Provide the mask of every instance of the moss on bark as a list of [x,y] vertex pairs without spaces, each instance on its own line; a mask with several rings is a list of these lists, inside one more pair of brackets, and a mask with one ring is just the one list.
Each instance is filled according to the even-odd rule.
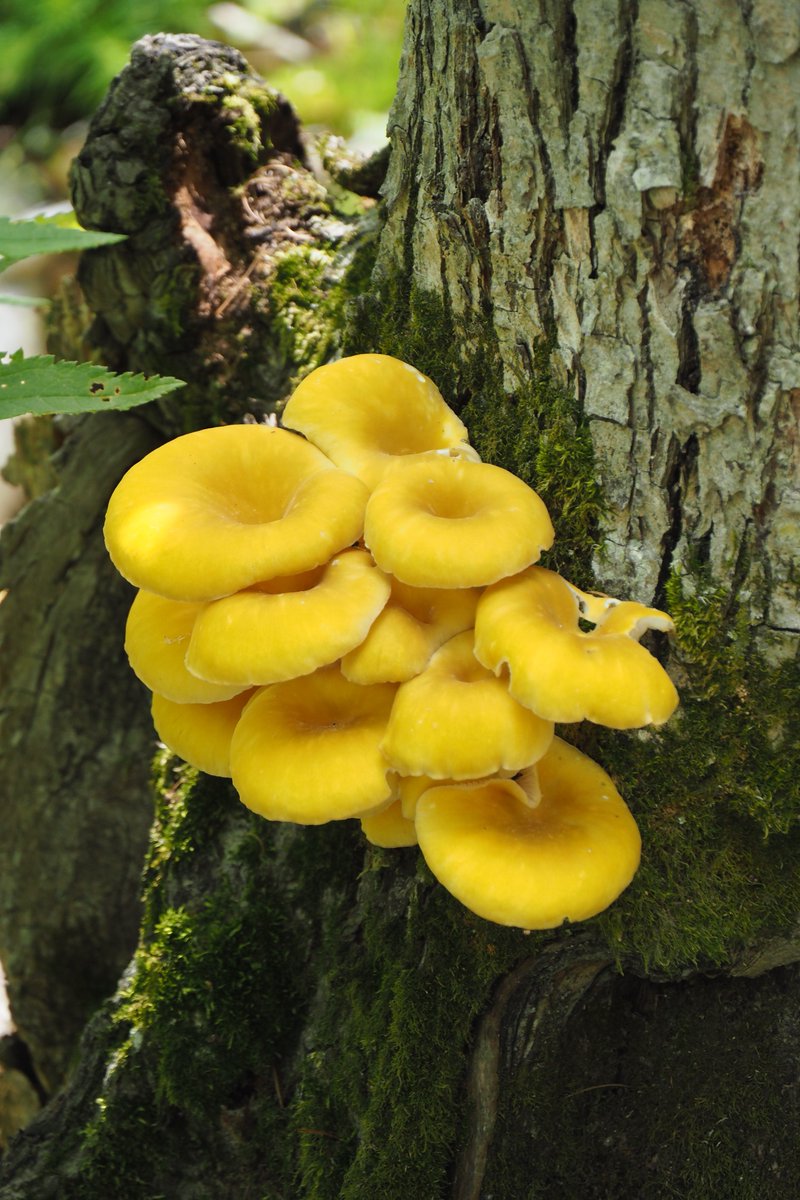
[[[313,829],[266,823],[244,810],[229,787],[163,758],[158,767],[159,808],[146,869],[145,918],[134,968],[116,1001],[111,1022],[117,1033],[100,1095],[87,1113],[79,1175],[63,1192],[72,1200],[183,1195],[190,1178],[195,1197],[352,1197],[444,1196],[463,1109],[462,1078],[471,1028],[497,977],[532,948],[520,931],[499,930],[473,917],[435,884],[414,850],[394,855],[366,846],[354,821]],[[207,1177],[191,1178],[195,1154]],[[208,1175],[209,1147],[215,1169]]]

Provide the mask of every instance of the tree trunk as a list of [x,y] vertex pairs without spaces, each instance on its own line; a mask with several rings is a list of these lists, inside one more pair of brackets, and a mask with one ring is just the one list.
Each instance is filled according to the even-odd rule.
[[188,425],[264,413],[287,395],[294,377],[340,350],[392,352],[430,374],[466,421],[478,450],[536,486],[550,507],[558,535],[550,561],[576,582],[671,608],[679,629],[671,645],[656,645],[682,690],[682,710],[662,731],[623,734],[576,726],[569,734],[612,773],[643,831],[643,864],[633,884],[609,911],[584,924],[528,936],[475,918],[435,883],[415,850],[367,850],[351,821],[311,829],[267,824],[243,809],[231,788],[160,757],[138,955],[115,996],[91,1021],[70,1083],[7,1153],[2,1198],[109,1197],[508,1200],[566,1197],[794,1198],[798,1194],[800,879],[796,566],[798,546],[796,190],[800,21],[781,4],[717,2],[412,3],[380,214],[343,220],[306,167],[293,119],[230,51],[191,39],[144,39],[98,115],[76,168],[76,201],[85,220],[132,234],[127,244],[89,255],[81,275],[104,354],[119,367],[174,370],[192,382],[188,400],[166,402],[153,418],[162,436]]

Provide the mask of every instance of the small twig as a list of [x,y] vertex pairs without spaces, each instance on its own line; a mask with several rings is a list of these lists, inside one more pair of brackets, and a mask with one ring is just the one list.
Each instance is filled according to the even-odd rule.
[[596,1090],[607,1088],[627,1088],[631,1086],[620,1083],[601,1083],[603,1084],[592,1085],[567,1094],[564,1099],[567,1099]]
[[273,1063],[272,1067],[273,1081],[276,1095],[279,1106],[282,1109],[286,1107],[278,1073],[276,1066]]
[[217,308],[216,313],[217,317],[222,316],[233,301],[238,297],[249,280],[256,263],[255,257],[253,258],[246,270],[228,294],[222,301]]

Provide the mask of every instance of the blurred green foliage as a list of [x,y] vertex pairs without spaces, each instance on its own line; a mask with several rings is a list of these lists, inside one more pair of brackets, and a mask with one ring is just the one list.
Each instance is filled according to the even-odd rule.
[[244,0],[240,3],[209,3],[188,0],[2,0],[2,54],[0,58],[0,124],[24,130],[29,154],[45,156],[49,149],[48,131],[60,130],[90,115],[100,102],[113,76],[127,63],[131,43],[146,33],[166,32],[196,33],[235,44],[255,66],[291,99],[305,123],[318,124],[343,135],[357,134],[360,125],[383,121],[393,96],[397,77],[406,0]]
[[91,113],[101,99],[111,79],[127,61],[131,42],[149,31],[193,32],[211,35],[211,27],[206,16],[207,5],[191,0],[80,0],[5,0],[2,28],[3,53],[0,57],[0,123],[17,126],[32,125],[61,129]]
[[407,0],[338,0],[334,2],[306,5],[305,32],[315,51],[306,62],[279,67],[268,75],[270,82],[286,94],[307,124],[318,125],[349,138],[380,138],[385,128],[386,118],[396,90]]

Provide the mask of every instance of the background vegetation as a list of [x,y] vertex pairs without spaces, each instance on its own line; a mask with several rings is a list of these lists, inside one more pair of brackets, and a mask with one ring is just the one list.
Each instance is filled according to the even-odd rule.
[[306,127],[330,130],[371,149],[381,142],[397,78],[406,0],[243,0],[211,4],[193,0],[5,0],[2,27],[3,54],[0,58],[0,212],[9,213],[27,205],[63,197],[68,163],[83,139],[85,122],[101,100],[111,79],[126,63],[132,42],[150,32],[194,32],[236,45],[260,71],[294,103]]

